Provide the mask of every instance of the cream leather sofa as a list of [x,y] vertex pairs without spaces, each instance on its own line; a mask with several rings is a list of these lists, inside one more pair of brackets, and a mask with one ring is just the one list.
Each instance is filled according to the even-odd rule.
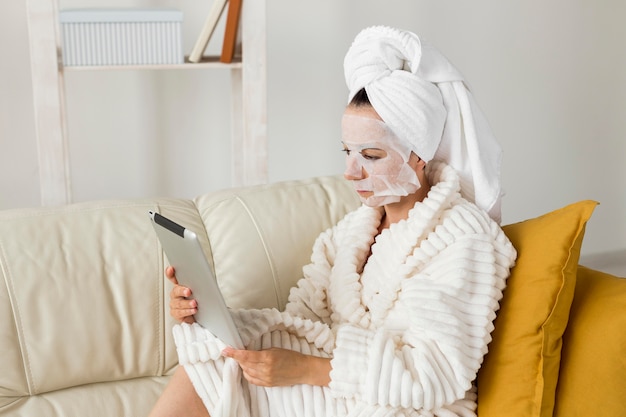
[[[319,233],[340,219],[345,213],[359,204],[350,186],[336,176],[288,183],[212,193],[191,201],[174,199],[90,202],[60,207],[0,211],[0,416],[79,416],[138,417],[147,415],[177,363],[168,306],[170,285],[163,273],[166,263],[148,216],[148,210],[156,210],[199,233],[208,257],[213,260],[227,303],[232,307],[284,306],[290,288],[301,275],[300,269],[308,260],[313,242]],[[291,223],[298,224],[297,228],[284,226]]]
[[[319,233],[334,224],[348,211],[357,207],[359,202],[350,185],[338,176],[221,191],[201,196],[193,200],[172,199],[97,201],[58,207],[0,211],[0,416],[100,416],[117,417],[146,416],[175,368],[177,359],[172,339],[168,303],[171,286],[163,274],[166,262],[147,214],[149,210],[155,210],[194,230],[200,237],[207,255],[213,264],[229,307],[284,307],[290,288],[301,275],[301,266],[308,262],[313,241]],[[599,416],[620,416],[600,411]],[[524,417],[541,415],[523,412]]]

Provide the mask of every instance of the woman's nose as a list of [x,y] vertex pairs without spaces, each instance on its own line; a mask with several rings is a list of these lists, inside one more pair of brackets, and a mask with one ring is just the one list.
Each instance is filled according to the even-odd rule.
[[362,166],[356,158],[352,156],[348,156],[346,159],[346,169],[344,172],[344,178],[348,180],[359,180],[365,178],[365,174]]

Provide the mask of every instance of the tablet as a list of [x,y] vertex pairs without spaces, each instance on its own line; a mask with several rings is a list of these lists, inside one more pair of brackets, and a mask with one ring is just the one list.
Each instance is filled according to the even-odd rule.
[[225,302],[209,263],[194,232],[155,212],[149,211],[153,226],[170,265],[174,267],[179,284],[190,288],[198,304],[198,310],[194,317],[198,323],[228,345],[238,349],[245,349],[240,336]]

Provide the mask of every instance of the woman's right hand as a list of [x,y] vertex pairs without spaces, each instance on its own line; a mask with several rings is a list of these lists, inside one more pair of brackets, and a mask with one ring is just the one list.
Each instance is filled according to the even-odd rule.
[[193,315],[197,313],[197,300],[188,298],[193,294],[190,288],[179,285],[175,275],[175,271],[173,267],[169,266],[165,269],[165,274],[170,281],[175,285],[170,294],[170,314],[178,321],[189,323],[194,323],[195,319]]

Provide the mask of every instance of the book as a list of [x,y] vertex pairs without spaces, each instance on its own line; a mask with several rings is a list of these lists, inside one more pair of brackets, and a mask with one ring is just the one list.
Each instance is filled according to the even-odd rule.
[[189,56],[189,61],[195,63],[200,62],[205,50],[222,14],[228,0],[214,0],[206,19],[200,34]]
[[228,12],[226,22],[224,38],[222,52],[219,60],[224,63],[228,63],[232,62],[235,53],[238,30],[242,4],[242,0],[229,0]]

